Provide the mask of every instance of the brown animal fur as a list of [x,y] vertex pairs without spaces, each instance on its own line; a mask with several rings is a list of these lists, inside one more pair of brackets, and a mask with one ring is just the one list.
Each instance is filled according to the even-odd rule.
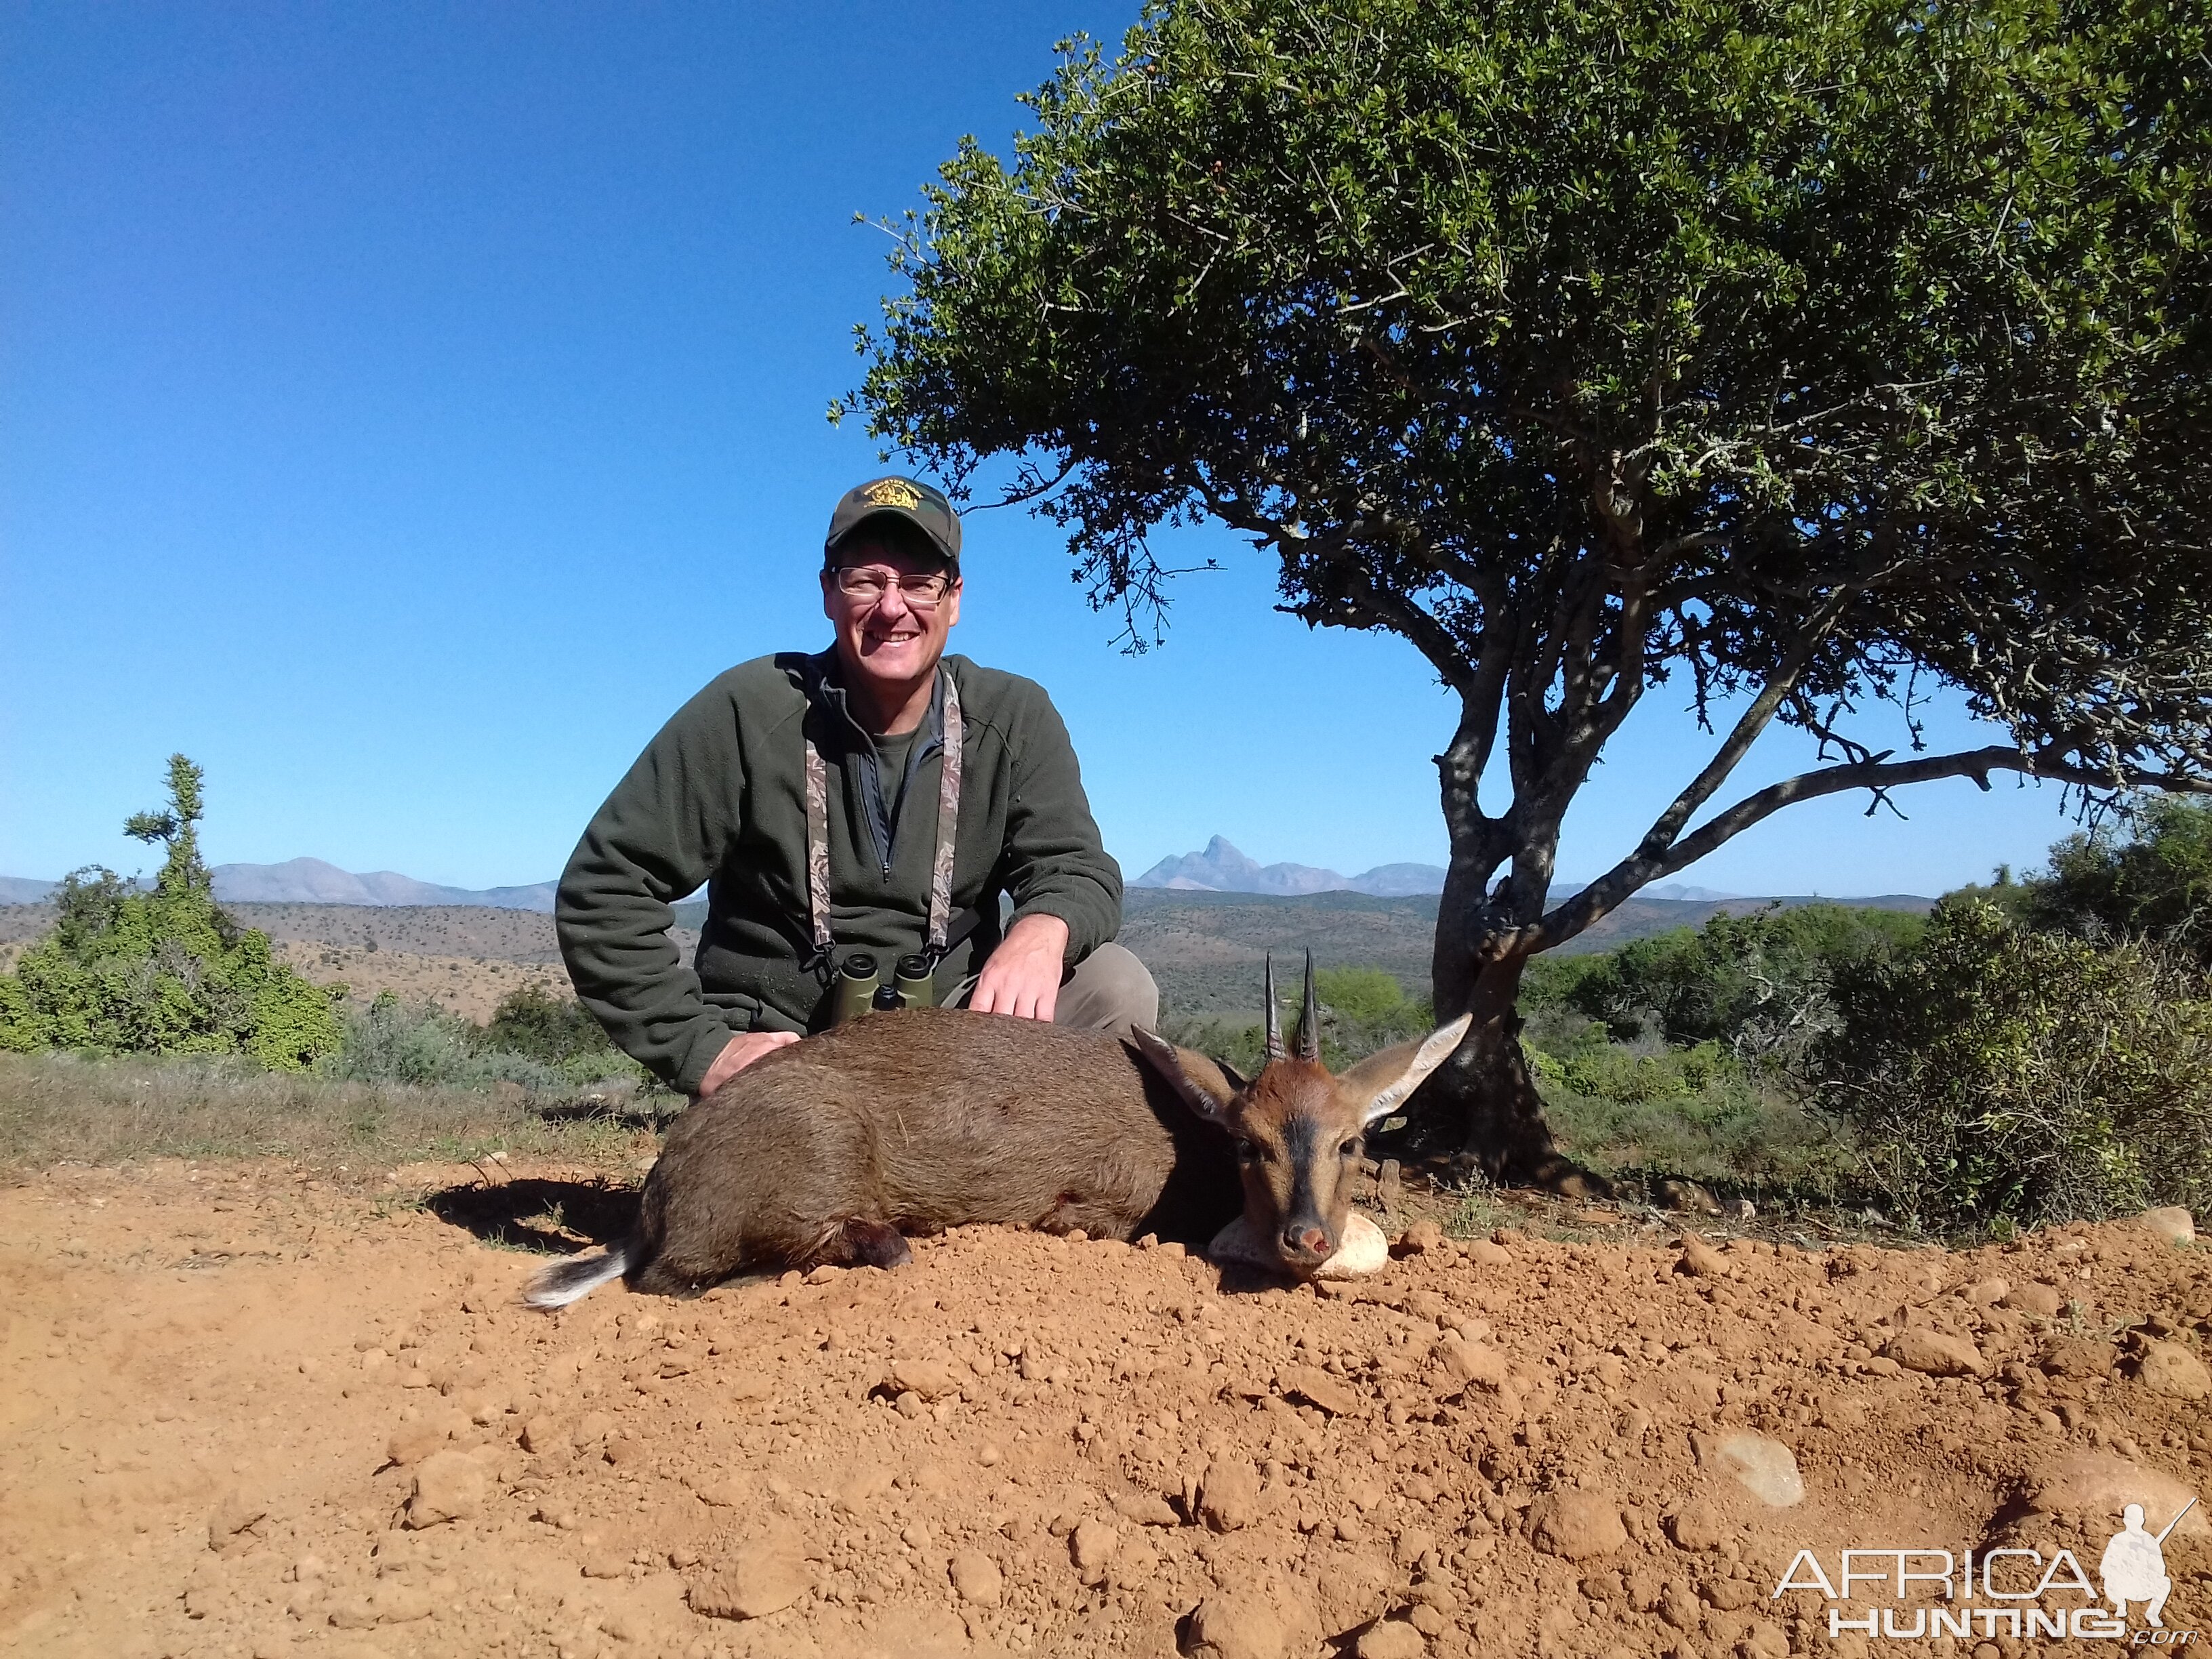
[[1340,1084],[1315,1061],[1278,1060],[1249,1085],[1212,1060],[1143,1031],[1135,1045],[1103,1034],[957,1009],[874,1013],[765,1057],[678,1118],[644,1188],[636,1231],[607,1255],[560,1264],[538,1275],[526,1296],[534,1306],[557,1307],[619,1273],[642,1292],[690,1294],[744,1270],[835,1263],[892,1267],[908,1259],[905,1238],[979,1221],[1127,1240],[1148,1232],[1200,1245],[1245,1210],[1279,1242],[1285,1271],[1310,1273],[1341,1238],[1364,1111],[1379,1092],[1360,1075],[1413,1076],[1411,1047],[1364,1062]]

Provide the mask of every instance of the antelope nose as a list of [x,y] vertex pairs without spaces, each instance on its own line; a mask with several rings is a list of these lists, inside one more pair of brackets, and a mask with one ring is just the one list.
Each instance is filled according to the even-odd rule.
[[1281,1243],[1287,1252],[1324,1258],[1329,1252],[1330,1241],[1326,1231],[1316,1226],[1297,1227],[1294,1225],[1285,1230]]

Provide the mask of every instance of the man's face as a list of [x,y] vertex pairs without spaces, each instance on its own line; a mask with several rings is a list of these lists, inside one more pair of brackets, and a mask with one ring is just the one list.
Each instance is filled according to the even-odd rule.
[[[837,550],[822,579],[825,616],[833,623],[839,659],[847,673],[889,690],[914,684],[932,672],[943,654],[951,627],[958,621],[961,589],[957,579],[934,607],[913,603],[899,586],[899,578],[945,574],[942,562],[923,558],[869,537],[864,530],[854,532]],[[836,569],[870,571],[881,579],[881,598],[848,594],[839,586]]]

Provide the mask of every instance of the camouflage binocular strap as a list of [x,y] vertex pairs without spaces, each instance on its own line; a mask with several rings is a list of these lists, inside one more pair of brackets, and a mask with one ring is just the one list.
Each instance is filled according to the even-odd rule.
[[[943,696],[941,783],[929,907],[927,950],[933,966],[946,952],[951,918],[955,840],[961,787],[963,721],[957,684],[951,674],[940,669]],[[811,738],[805,739],[808,884],[813,947],[817,969],[830,964],[834,951],[829,880],[828,789],[825,766]]]

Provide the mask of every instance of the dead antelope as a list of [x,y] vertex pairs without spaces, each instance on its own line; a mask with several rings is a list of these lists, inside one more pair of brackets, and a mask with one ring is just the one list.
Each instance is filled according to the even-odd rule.
[[531,1306],[557,1308],[619,1274],[638,1291],[693,1293],[741,1271],[832,1263],[894,1267],[909,1257],[906,1237],[981,1221],[1127,1240],[1145,1234],[1202,1242],[1241,1217],[1239,1255],[1295,1275],[1311,1276],[1343,1241],[1365,1127],[1393,1111],[1457,1045],[1469,1022],[1463,1017],[1422,1040],[1370,1055],[1336,1079],[1321,1063],[1310,952],[1297,1054],[1282,1042],[1271,963],[1267,971],[1266,1063],[1253,1079],[1140,1029],[1133,1042],[997,1015],[942,1009],[874,1013],[769,1055],[678,1117],[644,1187],[636,1228],[622,1244],[540,1272],[525,1294]]

